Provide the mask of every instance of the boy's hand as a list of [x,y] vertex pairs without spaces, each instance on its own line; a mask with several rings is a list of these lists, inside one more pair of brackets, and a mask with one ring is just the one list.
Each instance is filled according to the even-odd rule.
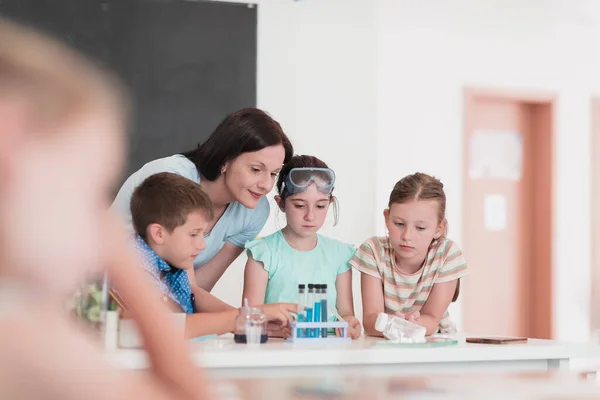
[[297,313],[297,304],[293,303],[276,303],[274,304],[267,304],[263,305],[263,312],[268,322],[277,322],[282,328],[290,324],[294,319],[291,312]]
[[287,339],[287,338],[291,337],[291,328],[289,324],[285,325],[286,326],[281,326],[278,321],[276,322],[271,322],[267,323],[267,328],[268,336],[270,337],[274,337]]
[[[362,332],[362,327],[359,320],[353,316],[344,316],[343,318],[348,324],[348,328],[347,336],[353,339],[357,339],[361,336]],[[341,336],[341,329],[336,327],[335,331],[337,336]]]

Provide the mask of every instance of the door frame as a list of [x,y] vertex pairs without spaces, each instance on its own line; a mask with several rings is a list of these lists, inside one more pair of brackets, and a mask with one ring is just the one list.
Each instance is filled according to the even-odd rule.
[[[463,89],[463,108],[462,147],[463,154],[462,161],[462,187],[461,192],[463,200],[461,205],[462,219],[462,237],[465,242],[467,238],[466,209],[466,193],[469,168],[468,162],[469,152],[469,143],[467,139],[474,126],[474,118],[473,109],[477,100],[484,99],[502,100],[533,105],[546,105],[550,107],[550,166],[549,209],[550,213],[549,232],[549,249],[550,249],[548,270],[546,276],[547,280],[543,282],[543,299],[534,298],[535,303],[547,301],[548,307],[539,313],[534,313],[534,318],[530,324],[534,332],[542,332],[541,336],[545,336],[549,339],[554,336],[553,317],[554,312],[553,285],[555,272],[553,244],[554,240],[555,216],[554,186],[556,153],[556,106],[558,97],[555,92],[547,91],[527,90],[487,87],[468,86]],[[536,268],[534,273],[539,274],[540,269]],[[600,97],[597,98],[600,104]]]

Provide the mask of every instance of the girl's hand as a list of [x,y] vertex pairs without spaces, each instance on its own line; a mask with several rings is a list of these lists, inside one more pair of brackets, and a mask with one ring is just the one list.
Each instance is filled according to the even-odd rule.
[[[342,318],[349,324],[347,335],[348,336],[353,339],[357,339],[361,336],[362,332],[362,327],[359,320],[353,316],[347,316]],[[336,328],[335,331],[337,336],[341,336],[341,328]]]
[[420,312],[418,311],[412,311],[406,314],[405,315],[405,319],[410,322],[414,323],[418,323],[420,318]]
[[394,312],[392,315],[402,318],[408,321],[413,323],[417,323],[419,321],[420,317],[420,312],[418,311],[411,311],[406,313],[400,312]]

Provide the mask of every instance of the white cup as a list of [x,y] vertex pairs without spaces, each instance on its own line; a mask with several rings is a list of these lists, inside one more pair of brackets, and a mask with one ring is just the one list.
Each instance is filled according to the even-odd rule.
[[119,322],[119,330],[118,339],[120,348],[141,348],[143,345],[143,341],[141,336],[138,331],[137,326],[134,320],[130,319],[121,319]]
[[104,344],[106,350],[115,350],[118,346],[118,336],[119,316],[117,311],[107,311],[105,315],[104,334]]

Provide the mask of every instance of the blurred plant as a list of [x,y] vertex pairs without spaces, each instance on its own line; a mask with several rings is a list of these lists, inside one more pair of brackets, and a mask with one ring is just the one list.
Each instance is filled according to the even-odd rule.
[[[102,285],[97,283],[87,283],[81,285],[70,300],[68,308],[69,312],[73,314],[80,322],[93,328],[100,328],[102,321]],[[109,310],[116,310],[118,305],[111,299],[109,306]]]
[[74,295],[71,300],[70,311],[74,313],[78,319],[85,323],[96,325],[101,322],[102,290],[100,285],[96,283],[89,283],[80,286]]

